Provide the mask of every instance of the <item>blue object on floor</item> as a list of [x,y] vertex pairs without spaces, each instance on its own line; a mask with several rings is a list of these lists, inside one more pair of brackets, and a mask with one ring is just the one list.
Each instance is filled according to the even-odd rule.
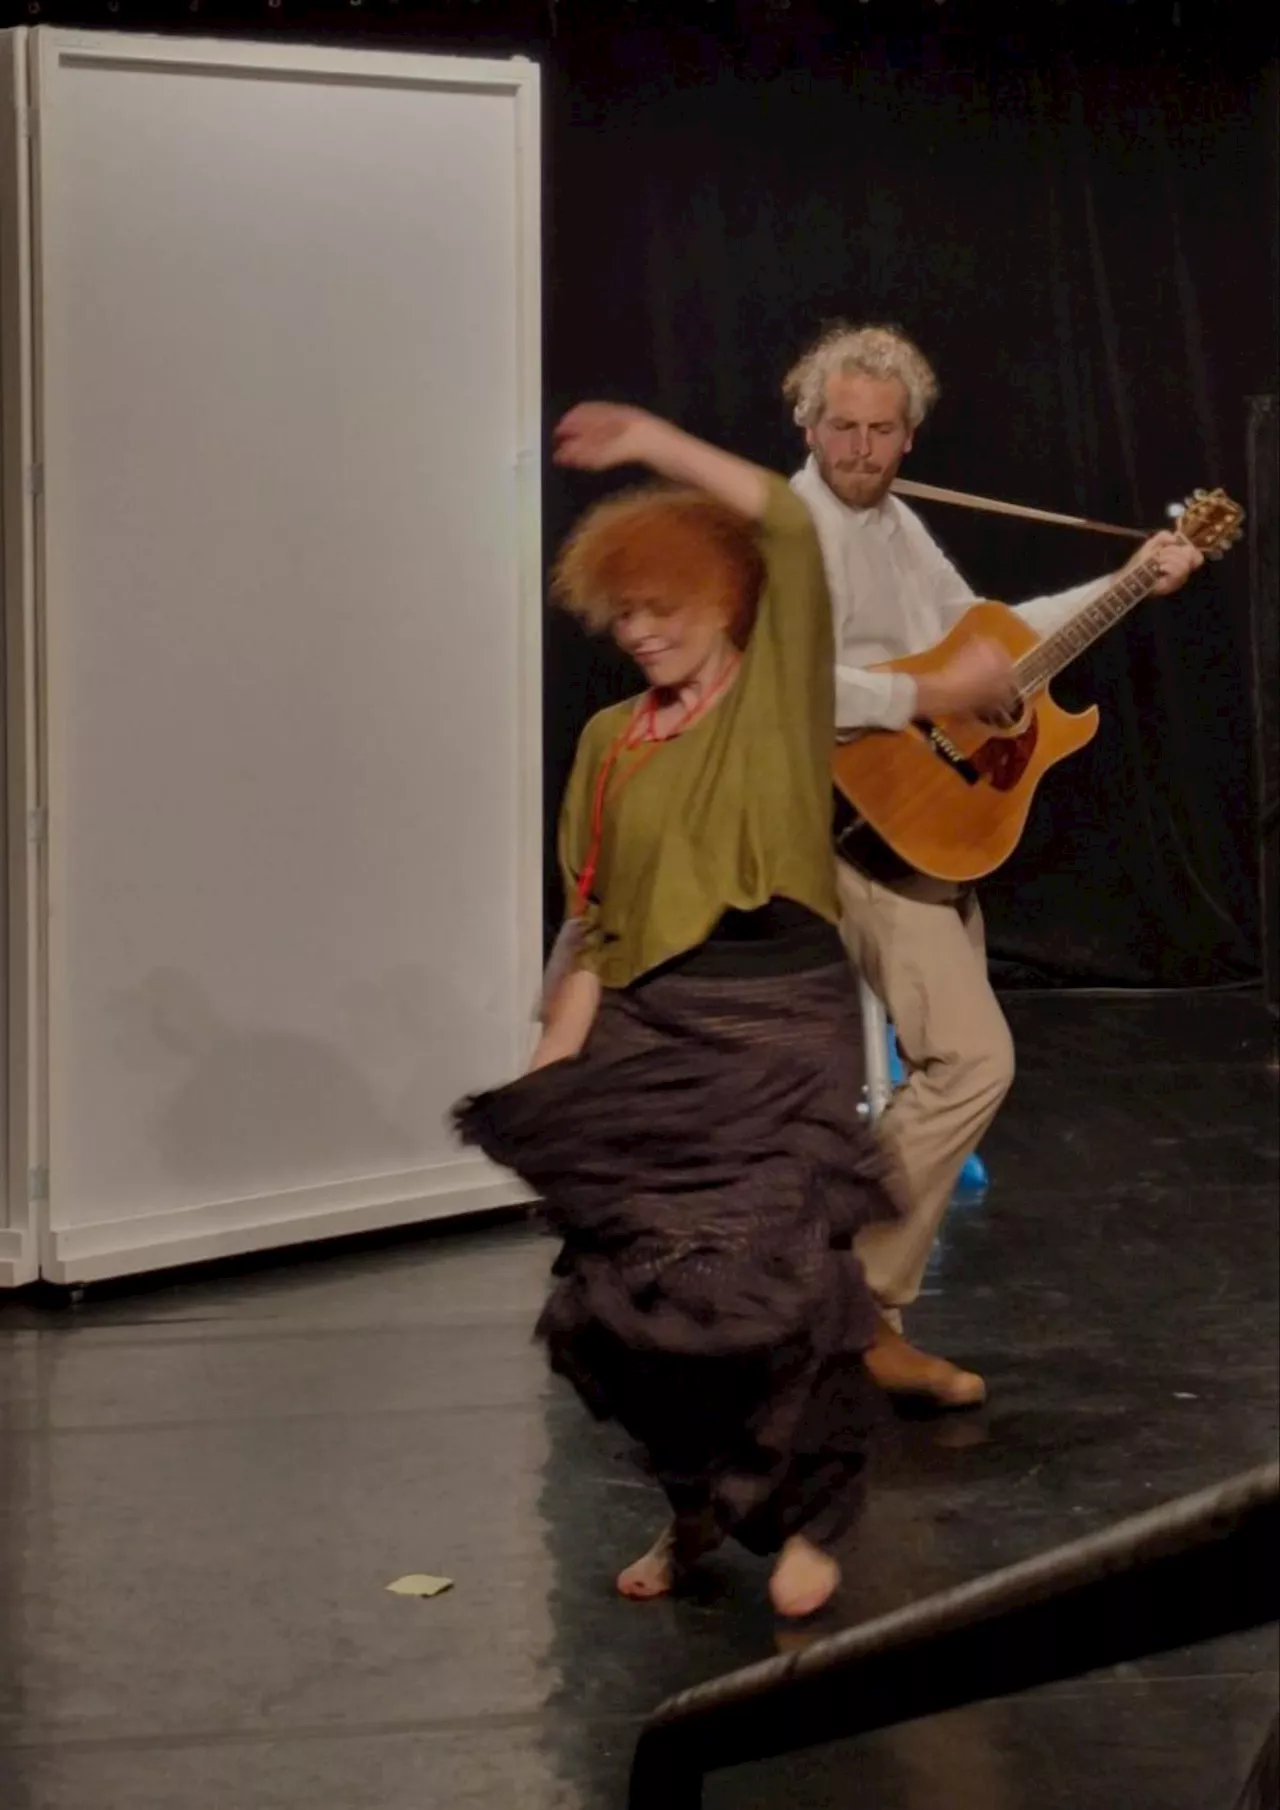
[[956,1195],[969,1196],[983,1193],[987,1188],[989,1180],[987,1169],[980,1155],[976,1151],[967,1158],[957,1184]]
[[[984,1193],[988,1187],[989,1177],[985,1164],[979,1154],[974,1151],[965,1162],[956,1186],[957,1197],[971,1197]],[[900,1085],[906,1080],[906,1072],[902,1061],[893,1027],[889,1025],[887,1029],[887,1050],[890,1081],[894,1088]]]

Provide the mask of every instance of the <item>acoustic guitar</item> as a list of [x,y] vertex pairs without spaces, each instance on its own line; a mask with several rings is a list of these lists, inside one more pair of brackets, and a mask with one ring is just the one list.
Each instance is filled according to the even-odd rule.
[[[965,643],[979,637],[999,641],[1013,658],[1017,708],[1009,714],[916,720],[900,731],[861,730],[837,743],[832,762],[835,785],[853,811],[853,831],[871,834],[918,874],[965,885],[994,871],[1008,859],[1020,841],[1038,786],[1047,771],[1092,741],[1100,719],[1096,706],[1074,715],[1060,708],[1047,690],[1050,681],[1150,593],[1160,577],[1154,556],[1131,569],[1061,627],[1042,639],[1010,608],[995,602],[976,602],[942,641],[925,652],[882,664],[877,670],[915,674],[943,669]],[[1194,492],[1173,526],[1209,558],[1218,558],[1240,538],[1243,510],[1221,490]]]

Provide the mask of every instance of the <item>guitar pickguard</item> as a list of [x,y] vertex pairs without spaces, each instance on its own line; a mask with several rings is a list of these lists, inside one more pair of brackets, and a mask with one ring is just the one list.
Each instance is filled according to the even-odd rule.
[[1026,771],[1038,742],[1038,719],[1033,711],[1023,729],[1018,735],[991,738],[969,754],[968,761],[997,792],[1012,792]]

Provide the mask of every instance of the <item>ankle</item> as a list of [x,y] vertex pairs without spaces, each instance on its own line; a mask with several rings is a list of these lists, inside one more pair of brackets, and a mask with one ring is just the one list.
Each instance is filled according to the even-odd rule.
[[712,1509],[708,1506],[694,1513],[678,1516],[669,1530],[670,1549],[673,1560],[678,1569],[690,1568],[722,1544],[724,1537]]

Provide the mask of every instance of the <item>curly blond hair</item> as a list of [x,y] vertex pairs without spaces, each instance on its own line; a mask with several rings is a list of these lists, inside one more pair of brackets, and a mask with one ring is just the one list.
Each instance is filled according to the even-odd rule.
[[913,430],[920,425],[940,392],[935,372],[914,342],[897,327],[878,325],[856,326],[846,321],[836,321],[826,329],[787,374],[782,387],[784,396],[792,405],[796,424],[810,429],[822,418],[827,380],[836,372],[861,374],[881,380],[897,378],[906,389],[908,426]]
[[649,484],[615,495],[587,510],[563,545],[551,577],[553,599],[595,632],[605,631],[628,599],[659,598],[673,603],[696,602],[719,614],[740,646],[749,636],[764,575],[764,563],[750,522],[701,491]]

